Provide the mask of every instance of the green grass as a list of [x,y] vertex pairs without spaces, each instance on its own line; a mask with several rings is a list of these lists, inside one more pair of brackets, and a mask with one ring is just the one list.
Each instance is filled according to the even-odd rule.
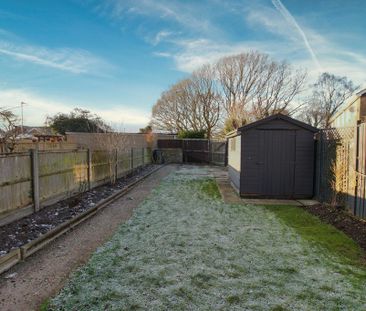
[[217,184],[215,180],[209,179],[207,179],[203,181],[199,181],[198,184],[201,189],[200,190],[205,194],[211,198],[218,199],[222,198]]
[[301,237],[317,247],[319,247],[338,258],[343,262],[358,265],[364,265],[365,254],[358,244],[342,232],[333,226],[322,222],[319,218],[298,207],[292,206],[266,206],[265,208],[272,212],[288,226],[294,229]]
[[40,311],[45,311],[49,310],[50,301],[51,300],[47,299],[40,305],[39,310]]
[[119,228],[112,239],[96,251],[86,265],[74,274],[71,280],[59,294],[51,300],[49,310],[86,310],[90,311],[111,310],[251,310],[366,310],[366,295],[365,268],[358,264],[361,252],[353,242],[333,227],[323,224],[316,218],[297,208],[289,207],[268,207],[234,204],[226,204],[222,201],[215,181],[206,177],[208,173],[203,169],[185,169],[167,177],[135,211],[133,217]]

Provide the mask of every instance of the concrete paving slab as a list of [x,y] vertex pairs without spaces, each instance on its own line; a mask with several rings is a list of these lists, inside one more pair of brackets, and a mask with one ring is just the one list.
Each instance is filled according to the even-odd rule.
[[285,205],[300,206],[303,204],[298,201],[294,200],[273,199],[258,199],[242,198],[241,200],[243,204],[254,205]]
[[319,204],[321,203],[315,200],[296,200],[299,202],[303,205],[306,206],[310,206]]
[[295,200],[273,199],[261,199],[245,198],[241,198],[235,190],[229,181],[227,169],[222,167],[207,167],[208,174],[212,176],[216,179],[220,192],[224,202],[230,204],[237,204],[260,205],[280,205],[303,206],[309,206],[319,204],[319,202],[315,200]]

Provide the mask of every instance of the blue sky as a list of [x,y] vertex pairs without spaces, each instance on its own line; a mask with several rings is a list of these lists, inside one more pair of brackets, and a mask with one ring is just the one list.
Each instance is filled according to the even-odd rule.
[[128,131],[134,131],[148,123],[151,108],[163,90],[204,63],[214,61],[223,56],[253,50],[264,52],[279,60],[286,59],[295,66],[307,69],[310,84],[321,71],[328,71],[338,75],[346,75],[357,83],[364,84],[366,80],[365,7],[363,1],[320,0],[316,1],[276,0],[230,0],[203,0],[199,1],[155,0],[0,0],[0,106],[13,107],[24,101],[29,104],[25,107],[25,124],[42,125],[46,116],[59,112],[68,112],[74,107],[86,108],[100,115],[106,120]]

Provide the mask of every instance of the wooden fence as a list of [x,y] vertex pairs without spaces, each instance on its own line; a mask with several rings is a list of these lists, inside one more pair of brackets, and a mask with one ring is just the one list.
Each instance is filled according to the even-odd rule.
[[355,215],[359,217],[366,218],[366,123],[362,123],[355,127],[331,129],[322,130],[319,134],[317,140],[316,169],[316,188],[315,190],[317,199],[321,201],[345,206]]
[[183,153],[183,162],[188,163],[208,163],[218,165],[226,165],[226,142],[215,141],[211,140],[203,139],[162,139],[157,141],[158,149],[181,149]]
[[366,219],[366,123],[362,123],[357,127],[356,132],[356,138],[357,142],[356,149],[355,174],[355,197],[354,206],[353,210],[355,215]]
[[151,162],[151,151],[147,148],[133,148],[127,151],[85,150],[74,150],[44,151],[32,150],[26,153],[19,153],[0,155],[0,225],[7,223],[30,214],[42,208],[59,200],[64,199],[97,186],[127,175],[133,170]]

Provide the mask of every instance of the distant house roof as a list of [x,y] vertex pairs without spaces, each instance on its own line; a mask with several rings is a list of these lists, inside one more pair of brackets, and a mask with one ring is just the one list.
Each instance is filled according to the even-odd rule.
[[279,113],[257,121],[250,123],[239,128],[237,130],[241,132],[258,126],[274,120],[282,120],[303,128],[315,133],[316,132],[318,132],[318,129],[310,125],[300,121],[292,118],[286,115]]
[[52,129],[49,127],[44,126],[40,127],[34,126],[36,127],[29,126],[25,126],[24,128],[23,126],[24,133],[28,134],[39,135],[53,135],[56,133],[53,133]]

